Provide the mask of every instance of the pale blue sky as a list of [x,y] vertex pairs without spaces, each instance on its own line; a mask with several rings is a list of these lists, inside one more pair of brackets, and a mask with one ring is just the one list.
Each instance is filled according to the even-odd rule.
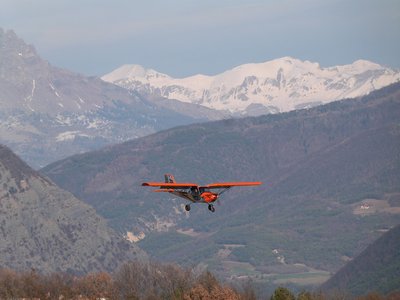
[[139,64],[176,77],[181,77],[200,73],[212,75],[244,63],[261,62],[285,56],[318,62],[323,66],[329,66],[346,64],[358,59],[365,59],[396,68],[400,68],[400,0],[182,0],[149,0],[145,1],[129,0],[0,0],[0,27],[13,30],[27,42],[34,45],[42,57],[57,66],[88,75],[103,75],[124,64]]

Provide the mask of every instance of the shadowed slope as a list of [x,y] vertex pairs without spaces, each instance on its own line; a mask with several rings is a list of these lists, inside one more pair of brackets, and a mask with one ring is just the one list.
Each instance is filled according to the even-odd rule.
[[322,289],[326,291],[333,290],[343,290],[348,291],[356,295],[366,294],[369,292],[377,292],[385,294],[400,289],[400,225],[391,229],[369,246],[359,255],[352,261],[347,264],[335,274],[332,278],[322,285]]
[[1,266],[19,270],[28,270],[32,268],[40,272],[48,273],[58,271],[83,273],[104,270],[113,270],[122,263],[133,259],[143,257],[143,252],[136,246],[125,241],[107,226],[106,221],[95,213],[94,209],[78,200],[71,194],[59,188],[49,180],[30,168],[5,146],[0,145],[0,222],[1,226],[0,261]]

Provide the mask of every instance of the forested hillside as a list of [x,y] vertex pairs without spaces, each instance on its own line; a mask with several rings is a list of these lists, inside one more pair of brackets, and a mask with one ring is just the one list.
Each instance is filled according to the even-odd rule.
[[[315,108],[283,114],[230,120],[179,127],[101,150],[71,157],[48,166],[42,171],[60,185],[95,207],[117,229],[130,236],[156,259],[184,264],[204,264],[226,277],[247,276],[261,282],[315,284],[326,279],[348,261],[356,256],[385,230],[399,223],[400,193],[400,132],[399,128],[400,110],[400,85],[396,84],[361,98],[337,102]],[[233,189],[223,195],[220,206],[216,204],[216,211],[213,215],[203,205],[193,206],[190,213],[185,213],[182,200],[152,192],[148,189],[140,186],[141,182],[162,180],[166,172],[174,174],[177,181],[205,183],[244,180],[259,180],[265,183],[260,187]],[[298,281],[298,277],[311,279]]]

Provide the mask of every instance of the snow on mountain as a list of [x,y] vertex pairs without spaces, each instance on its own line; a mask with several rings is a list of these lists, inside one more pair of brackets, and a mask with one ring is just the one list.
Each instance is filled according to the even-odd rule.
[[262,63],[244,64],[214,76],[196,75],[184,78],[174,78],[151,69],[146,69],[138,65],[124,65],[108,74],[104,75],[102,79],[128,89],[205,106],[216,110],[227,110],[234,114],[256,114],[282,112],[322,104],[341,99],[361,96],[400,80],[400,72],[366,60],[358,60],[348,65],[321,68],[319,64],[288,57],[278,59]]

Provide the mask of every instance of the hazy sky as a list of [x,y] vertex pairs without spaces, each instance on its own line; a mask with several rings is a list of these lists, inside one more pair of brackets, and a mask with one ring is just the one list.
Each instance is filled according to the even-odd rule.
[[27,42],[34,45],[42,57],[57,66],[88,75],[103,75],[124,64],[139,64],[176,77],[181,77],[200,73],[212,75],[244,63],[261,62],[285,56],[318,62],[323,66],[330,66],[350,63],[358,59],[365,59],[396,68],[400,68],[400,0],[166,0],[0,0],[0,27],[13,30]]

